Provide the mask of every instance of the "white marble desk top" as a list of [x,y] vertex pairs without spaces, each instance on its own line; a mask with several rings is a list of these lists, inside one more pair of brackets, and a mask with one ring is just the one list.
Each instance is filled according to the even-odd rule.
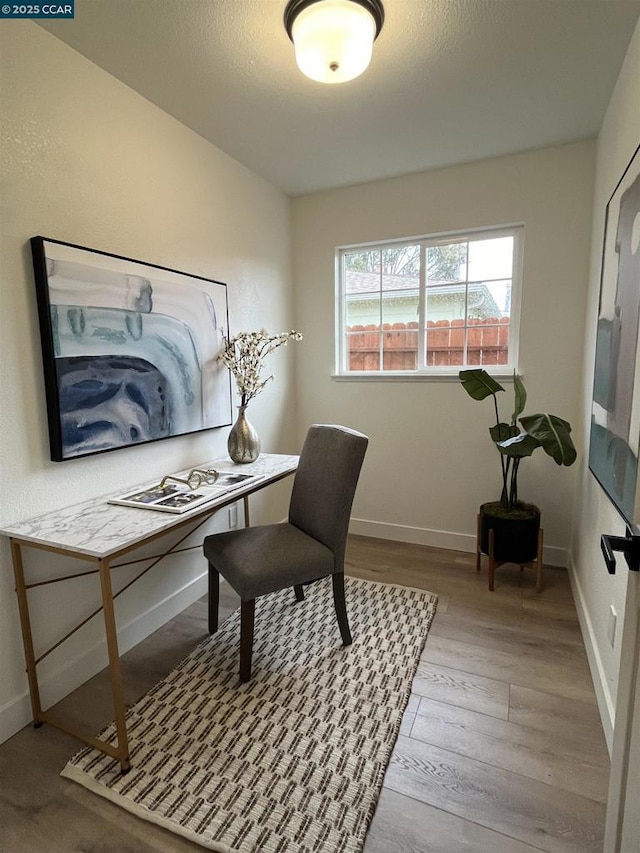
[[128,549],[163,531],[168,531],[190,519],[195,519],[256,491],[296,470],[299,456],[261,454],[256,462],[238,465],[227,459],[207,461],[189,467],[213,467],[220,471],[236,470],[261,476],[261,480],[239,488],[193,510],[179,514],[165,513],[142,508],[120,506],[107,503],[109,499],[122,494],[125,489],[130,491],[147,486],[149,482],[124,486],[116,492],[78,504],[63,508],[5,527],[0,533],[25,543],[68,551],[98,559],[103,559]]

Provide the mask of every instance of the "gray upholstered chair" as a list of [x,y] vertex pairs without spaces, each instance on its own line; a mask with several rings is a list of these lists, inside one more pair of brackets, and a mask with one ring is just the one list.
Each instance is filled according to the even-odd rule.
[[350,514],[358,479],[368,442],[366,435],[341,426],[313,425],[307,433],[294,480],[287,522],[239,529],[205,537],[203,549],[209,564],[209,632],[214,633],[218,628],[219,574],[224,577],[241,597],[240,679],[243,683],[250,679],[256,597],[293,586],[297,602],[304,600],[303,585],[332,575],[334,604],[343,645],[352,643],[345,602],[344,562]]

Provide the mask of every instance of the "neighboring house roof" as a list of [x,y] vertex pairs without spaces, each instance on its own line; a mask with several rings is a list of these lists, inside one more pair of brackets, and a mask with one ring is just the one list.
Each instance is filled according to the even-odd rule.
[[357,293],[374,293],[379,292],[382,279],[382,290],[417,290],[419,286],[419,278],[415,276],[382,274],[382,278],[379,273],[371,272],[362,272],[348,271],[347,276],[347,291],[349,295]]
[[[371,272],[360,272],[348,271],[346,299],[349,303],[366,301],[366,297],[378,296],[381,286],[384,293],[400,292],[404,297],[416,297],[419,290],[419,280],[417,276],[382,274]],[[482,282],[469,284],[469,293],[470,307],[485,317],[501,317],[503,314],[486,284]],[[466,290],[466,283],[451,283],[441,280],[434,280],[429,283],[436,288],[430,295],[439,299],[454,297],[464,298]]]

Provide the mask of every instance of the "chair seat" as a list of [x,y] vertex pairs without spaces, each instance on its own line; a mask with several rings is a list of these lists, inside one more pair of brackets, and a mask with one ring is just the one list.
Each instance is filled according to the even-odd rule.
[[243,600],[249,600],[289,586],[293,587],[333,573],[335,569],[333,553],[330,549],[289,522],[277,524],[258,526],[234,530],[206,537],[204,543],[204,553],[209,562],[230,584]]

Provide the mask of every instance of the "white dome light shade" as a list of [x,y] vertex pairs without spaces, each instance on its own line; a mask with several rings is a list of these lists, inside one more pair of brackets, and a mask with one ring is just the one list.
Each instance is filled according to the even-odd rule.
[[297,64],[305,75],[316,81],[330,84],[346,82],[359,76],[369,65],[372,54],[373,43],[377,34],[376,22],[368,9],[353,0],[320,0],[300,10],[291,27],[291,36],[294,43]]

